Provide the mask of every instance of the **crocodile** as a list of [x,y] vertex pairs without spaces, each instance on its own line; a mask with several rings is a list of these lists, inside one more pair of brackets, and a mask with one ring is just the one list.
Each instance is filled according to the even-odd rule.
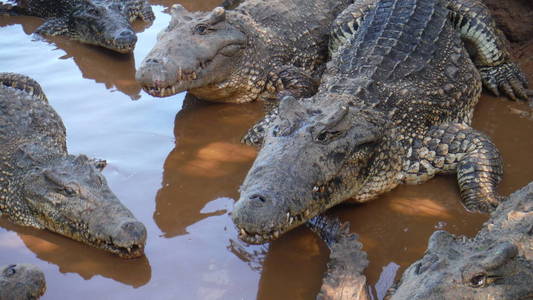
[[491,217],[476,236],[470,239],[462,236],[455,236],[445,231],[436,231],[430,238],[428,248],[423,257],[407,268],[399,282],[390,289],[386,298],[391,300],[400,299],[529,299],[533,297],[533,227],[533,182],[514,193],[495,210]]
[[38,267],[28,264],[13,264],[0,267],[0,300],[29,300],[38,299],[46,292],[46,283],[44,274]]
[[146,0],[24,0],[17,0],[13,6],[4,5],[3,11],[11,15],[28,15],[42,18],[46,20],[35,32],[43,36],[62,36],[85,43],[100,46],[121,53],[131,53],[137,41],[137,36],[130,24],[137,19],[141,19],[151,25],[155,17],[150,5]]
[[[344,201],[359,203],[371,200],[403,183],[414,184],[425,182],[440,173],[456,173],[463,205],[472,212],[490,212],[499,204],[502,198],[495,190],[502,176],[502,164],[499,152],[488,137],[470,127],[474,107],[480,96],[483,80],[488,88],[501,91],[513,98],[528,99],[525,76],[509,58],[508,52],[498,36],[485,6],[474,0],[410,0],[406,1],[386,0],[376,2],[363,0],[354,3],[349,14],[354,18],[334,29],[333,45],[349,32],[350,36],[338,44],[324,74],[317,95],[300,101],[291,95],[283,96],[276,113],[265,128],[262,148],[240,188],[240,198],[235,205],[232,217],[242,240],[251,243],[263,243],[273,240],[331,207]],[[472,60],[462,39],[469,40],[478,51]],[[367,9],[356,6],[370,3]]]
[[[422,299],[427,300],[448,299],[530,299],[533,295],[533,241],[532,235],[533,227],[533,182],[514,193],[496,209],[474,238],[456,236],[442,230],[434,232],[430,238],[428,248],[423,257],[410,265],[404,272],[400,280],[393,284],[385,296],[385,300]],[[319,215],[310,220],[307,225],[322,238],[330,250],[328,265],[317,299],[337,299],[363,300],[370,299],[364,270],[369,263],[356,234],[350,232],[348,223],[342,223],[336,218]]]
[[38,83],[29,77],[13,73],[0,73],[0,214],[15,224],[41,229],[46,229],[92,246],[115,254],[124,258],[142,257],[146,240],[146,229],[114,195],[100,171],[105,165],[104,161],[90,159],[84,155],[72,155],[67,152],[65,127],[60,117],[48,103],[46,96]]
[[205,100],[230,103],[239,103],[250,102],[257,99],[274,100],[279,92],[285,90],[299,96],[310,96],[315,93],[328,55],[327,48],[331,24],[335,17],[353,1],[351,0],[300,0],[278,1],[247,0],[242,2],[236,1],[227,1],[225,5],[232,6],[239,4],[234,10],[227,10],[222,7],[218,7],[208,12],[190,12],[177,3],[170,8],[172,17],[168,27],[159,34],[157,43],[141,64],[136,74],[136,78],[146,92],[155,97],[167,97],[183,91],[187,91],[197,97]]

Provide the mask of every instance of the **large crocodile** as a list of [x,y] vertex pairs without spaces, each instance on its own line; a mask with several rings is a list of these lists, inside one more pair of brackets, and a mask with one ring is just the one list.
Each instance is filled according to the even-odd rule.
[[[301,101],[287,95],[280,103],[279,114],[274,116],[265,132],[264,144],[242,186],[240,198],[232,214],[233,221],[239,229],[241,239],[251,243],[261,243],[269,241],[331,207],[348,199],[352,202],[365,202],[403,183],[415,184],[424,182],[440,173],[457,173],[462,202],[471,211],[491,211],[502,201],[495,189],[502,176],[502,166],[499,152],[488,138],[468,125],[481,92],[482,79],[489,88],[503,91],[510,97],[527,98],[525,78],[509,57],[484,6],[478,1],[414,0],[385,0],[370,4],[364,0],[355,3],[351,12],[352,20],[339,26],[335,36],[350,35],[329,62],[317,95]],[[479,73],[460,38],[469,40],[477,51],[475,59]],[[366,3],[369,8],[356,7]]]
[[32,300],[40,298],[45,293],[46,287],[46,281],[43,272],[35,266],[27,264],[12,264],[6,266],[0,267],[0,300]]
[[390,289],[386,299],[422,299],[427,300],[454,299],[505,299],[514,300],[533,299],[533,182],[514,193],[496,209],[477,235],[471,239],[465,237],[452,235],[445,231],[436,231],[430,238],[428,248],[422,258],[411,265],[403,274],[401,280]]
[[49,230],[98,248],[111,252],[125,258],[139,257],[143,254],[146,237],[146,229],[116,197],[109,188],[104,177],[98,169],[103,167],[101,161],[90,160],[84,155],[71,155],[67,153],[65,128],[59,116],[47,102],[46,97],[38,83],[26,76],[10,73],[0,73],[0,215],[19,225]]
[[23,0],[16,0],[17,6],[2,9],[11,14],[29,15],[44,18],[45,22],[35,32],[41,35],[56,36],[63,36],[86,43],[104,47],[120,53],[132,53],[138,38],[131,26],[132,22],[138,18],[150,23],[155,19],[154,15],[150,5],[146,0]]
[[[171,8],[172,18],[167,28],[160,33],[157,43],[141,64],[135,76],[146,92],[154,96],[165,97],[187,90],[199,98],[213,101],[239,103],[253,101],[257,99],[273,99],[279,91],[287,90],[298,96],[310,96],[316,92],[317,83],[327,57],[327,47],[331,24],[334,19],[353,0],[296,0],[274,1],[249,0],[242,2],[234,11],[218,7],[209,12],[190,12],[178,3]],[[234,5],[240,1],[228,1],[227,5]]]

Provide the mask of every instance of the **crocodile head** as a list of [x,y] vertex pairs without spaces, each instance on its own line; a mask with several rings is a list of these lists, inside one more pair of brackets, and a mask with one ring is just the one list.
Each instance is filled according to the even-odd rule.
[[329,107],[308,108],[297,101],[293,96],[283,97],[279,107],[279,113],[266,134],[263,146],[240,189],[240,197],[232,213],[232,218],[240,233],[240,238],[249,243],[263,243],[275,239],[281,234],[304,223],[311,218],[331,207],[349,198],[362,188],[382,138],[383,119],[379,113],[369,109],[339,104],[338,99],[331,99]]
[[[137,36],[130,23],[139,16],[149,22],[153,19],[153,14],[149,5],[146,1],[137,0],[126,3],[119,1],[81,1],[72,13],[68,15],[66,22],[65,34],[74,40],[107,48],[120,53],[128,53],[132,52],[137,41]],[[62,33],[55,33],[51,32],[52,35]]]
[[37,299],[44,294],[46,287],[45,278],[43,272],[33,265],[25,264],[13,264],[1,267],[0,268],[0,299]]
[[[104,177],[92,161],[84,155],[75,156],[69,155],[53,158],[44,166],[35,166],[23,176],[21,191],[24,209],[17,210],[15,218],[35,227],[44,228],[95,247],[114,253],[123,258],[132,258],[142,256],[146,239],[146,230],[143,224],[136,220],[132,213],[124,206],[120,202],[110,189]],[[35,153],[35,148],[29,150]]]
[[454,236],[444,231],[436,231],[430,239],[428,248],[423,258],[410,266],[404,273],[399,283],[390,290],[386,299],[481,299],[531,299],[533,295],[533,264],[523,257],[518,255],[517,247],[511,242],[487,240],[480,242]]
[[243,49],[246,47],[247,39],[245,34],[226,20],[226,11],[220,6],[209,12],[188,12],[183,6],[176,4],[171,8],[172,18],[168,27],[159,34],[157,43],[144,60],[136,74],[136,78],[146,92],[157,97],[164,97],[188,90],[194,91],[203,87],[223,82],[229,78],[238,62]]

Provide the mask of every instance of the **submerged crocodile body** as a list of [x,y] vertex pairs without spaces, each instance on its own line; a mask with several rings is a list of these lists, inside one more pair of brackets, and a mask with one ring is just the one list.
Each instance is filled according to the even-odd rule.
[[32,300],[40,298],[45,293],[46,287],[46,281],[43,272],[35,266],[27,264],[11,264],[11,265],[0,267],[0,300]]
[[[481,93],[482,79],[489,88],[503,91],[510,97],[527,98],[524,76],[513,63],[498,36],[486,8],[478,1],[416,0],[384,0],[378,2],[361,0],[338,18],[348,18],[334,30],[333,48],[337,49],[324,74],[318,93],[312,98],[301,100],[286,96],[264,130],[264,143],[240,190],[241,195],[231,216],[240,232],[241,239],[251,243],[263,243],[271,240],[333,206],[347,200],[358,203],[370,200],[402,183],[415,184],[425,182],[440,173],[457,173],[462,202],[469,210],[486,212],[494,209],[502,201],[495,189],[502,176],[502,166],[499,152],[487,137],[469,126],[475,105]],[[473,63],[461,39],[470,41],[477,50]]]
[[327,268],[320,291],[316,299],[319,300],[371,300],[366,282],[366,277],[363,272],[369,264],[366,253],[362,249],[362,245],[358,240],[358,236],[350,232],[348,223],[340,223],[339,219],[328,217],[323,215],[319,215],[310,220],[307,224],[310,229],[319,235],[329,248],[330,252]]
[[143,224],[136,220],[132,213],[124,207],[109,188],[104,177],[99,170],[104,166],[101,161],[90,160],[84,155],[73,156],[67,153],[65,128],[59,116],[47,102],[46,97],[38,83],[26,76],[10,73],[0,73],[0,214],[16,224],[41,229],[46,229],[87,244],[113,253],[125,258],[142,256],[146,239],[146,230]]
[[422,258],[414,263],[404,272],[400,281],[389,291],[387,299],[393,300],[398,299],[428,300],[451,299],[505,299],[512,300],[533,299],[533,182],[514,193],[496,209],[477,235],[471,239],[459,236],[455,236],[445,231],[437,231],[430,238],[428,248]]
[[300,96],[310,96],[316,92],[317,83],[327,57],[327,49],[330,26],[336,15],[349,5],[353,0],[299,0],[277,1],[248,0],[241,3],[237,1],[227,1],[226,6],[240,5],[234,10],[229,10],[219,7],[210,12],[189,12],[178,3],[171,8],[172,18],[168,27],[160,33],[157,43],[144,60],[136,75],[137,79],[147,93],[159,97],[166,97],[187,90],[195,96],[205,100],[236,103],[249,102],[258,99],[273,99],[278,92],[285,90]]
[[74,40],[107,48],[120,53],[129,53],[133,51],[137,40],[137,36],[131,26],[132,22],[138,18],[151,23],[155,18],[149,3],[145,0],[20,0],[16,0],[17,6],[9,8],[8,13],[34,16],[46,19],[45,23],[36,29],[36,33],[46,36],[64,36]]

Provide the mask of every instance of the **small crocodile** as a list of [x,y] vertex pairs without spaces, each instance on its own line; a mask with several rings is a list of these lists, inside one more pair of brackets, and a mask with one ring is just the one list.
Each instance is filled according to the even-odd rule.
[[533,299],[533,182],[515,193],[500,205],[476,236],[471,239],[464,237],[452,235],[445,231],[436,231],[431,237],[424,257],[414,263],[404,272],[400,281],[388,291],[387,299],[422,299],[426,300],[449,299],[507,299],[512,300]]
[[[300,225],[331,207],[347,200],[358,203],[371,200],[403,183],[414,184],[425,182],[440,173],[456,173],[463,203],[469,211],[491,212],[503,198],[495,192],[502,175],[502,162],[498,151],[488,137],[470,127],[474,107],[480,96],[483,81],[490,90],[502,91],[512,98],[527,99],[526,80],[516,65],[509,60],[509,54],[500,40],[486,7],[476,0],[397,0],[369,1],[358,1],[338,18],[352,17],[351,21],[346,21],[334,28],[333,49],[337,49],[327,67],[317,94],[311,98],[299,100],[291,96],[285,96],[264,130],[264,143],[240,190],[240,198],[231,215],[242,240],[251,243],[262,243],[270,241],[287,231]],[[469,41],[475,51],[474,64],[461,39]]]
[[39,84],[29,77],[12,73],[0,73],[0,214],[15,224],[49,230],[87,244],[113,253],[125,258],[139,257],[143,254],[146,237],[146,230],[143,224],[136,220],[132,213],[124,207],[109,188],[104,177],[99,170],[105,166],[102,161],[91,160],[85,155],[71,155],[67,153],[65,128],[59,116],[48,103],[46,97]]
[[220,6],[209,12],[190,12],[178,4],[172,6],[171,10],[172,18],[168,27],[161,32],[155,46],[143,61],[136,75],[137,79],[147,93],[159,97],[167,97],[186,90],[199,98],[212,101],[238,103],[249,102],[258,99],[274,99],[277,93],[285,89],[298,96],[309,96],[315,93],[328,54],[327,49],[331,23],[337,15],[353,1],[351,0],[296,0],[274,1],[248,0],[241,3],[237,1],[227,1],[226,6],[233,6],[240,3],[234,10],[226,10]]
[[138,18],[151,24],[155,18],[149,3],[145,0],[20,0],[16,0],[16,6],[2,9],[10,14],[19,15],[27,15],[44,18],[45,22],[35,32],[44,36],[64,36],[74,40],[107,48],[120,53],[132,53],[138,38],[131,26],[132,22]]
[[27,264],[12,264],[6,266],[0,267],[0,300],[31,300],[38,299],[45,293],[46,285],[45,277],[42,271],[33,265]]

